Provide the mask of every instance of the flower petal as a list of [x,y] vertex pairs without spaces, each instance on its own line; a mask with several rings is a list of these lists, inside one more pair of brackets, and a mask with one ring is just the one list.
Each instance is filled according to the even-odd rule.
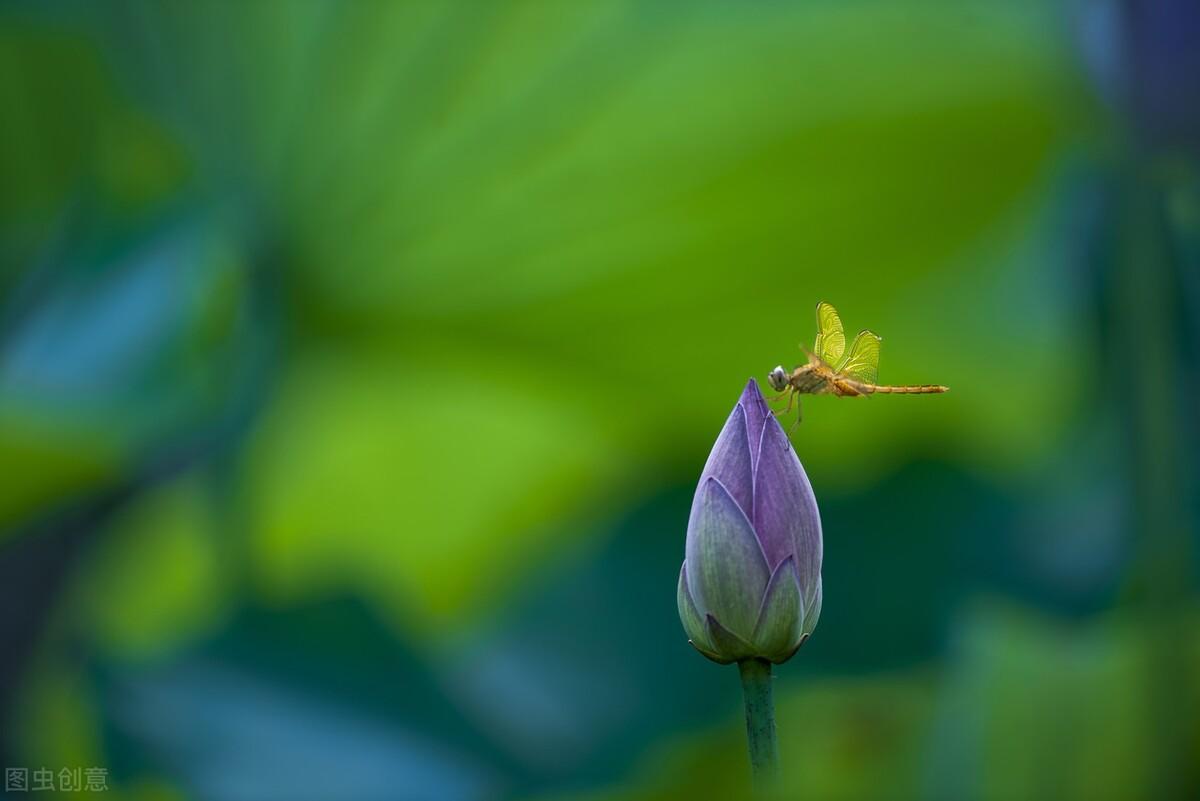
[[711,651],[698,645],[696,641],[689,639],[689,644],[699,653],[709,659],[719,664],[729,664],[736,660],[730,658],[726,658],[716,651]]
[[810,635],[806,633],[801,635],[799,639],[793,647],[780,658],[771,660],[776,664],[781,664],[791,659],[800,648],[806,642]]
[[687,581],[691,596],[700,614],[711,614],[717,617],[725,628],[744,639],[750,638],[756,623],[761,601],[770,577],[770,571],[748,518],[722,484],[715,477],[702,480],[688,525],[686,548]]
[[772,416],[764,425],[759,458],[755,475],[753,525],[771,569],[776,568],[788,555],[795,554],[801,586],[808,590],[819,578],[822,559],[822,538],[819,512],[811,486],[798,458],[780,424]]
[[746,414],[740,403],[733,409],[714,445],[701,475],[701,483],[710,476],[718,479],[749,518],[753,504],[753,471],[750,454],[750,442],[747,435]]
[[794,557],[789,556],[777,568],[771,578],[764,598],[752,641],[758,654],[777,663],[781,662],[793,653],[802,633],[803,615],[801,592],[796,571]]
[[719,658],[726,663],[752,657],[756,655],[752,646],[742,638],[727,629],[712,615],[707,615],[706,620],[706,627],[710,640],[716,645]]
[[713,646],[709,640],[705,628],[705,621],[698,611],[687,587],[686,560],[681,568],[677,594],[677,602],[680,619],[686,634],[694,646],[703,653],[713,651]]
[[815,586],[812,598],[806,602],[803,629],[806,636],[814,630],[820,616],[822,605],[822,582],[819,576]]
[[756,466],[758,458],[762,431],[767,419],[772,416],[770,409],[755,380],[750,379],[739,400],[739,405],[744,409],[752,467]]

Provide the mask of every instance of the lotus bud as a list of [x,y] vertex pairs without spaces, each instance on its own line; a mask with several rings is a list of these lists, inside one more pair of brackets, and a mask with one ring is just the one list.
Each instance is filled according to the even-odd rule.
[[691,644],[707,658],[722,664],[756,658],[779,664],[791,658],[815,628],[821,609],[822,534],[819,513],[811,485],[786,433],[772,414],[755,381],[750,380],[722,430],[704,467],[694,499],[686,533],[685,559],[680,572],[677,601],[680,617]]

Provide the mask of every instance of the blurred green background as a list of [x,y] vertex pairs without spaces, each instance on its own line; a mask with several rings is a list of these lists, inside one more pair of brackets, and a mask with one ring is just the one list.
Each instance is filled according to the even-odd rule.
[[743,798],[749,785],[736,670],[711,665],[688,647],[674,608],[687,513],[703,460],[747,378],[803,360],[818,299],[835,303],[850,329],[881,332],[886,383],[948,383],[945,397],[807,400],[793,440],[820,500],[825,527],[824,614],[812,641],[777,674],[778,719],[789,797],[819,799],[1194,799],[1200,796],[1200,608],[1197,604],[1200,309],[1200,13],[1193,1],[724,2],[60,2],[0,5],[0,756],[6,766],[105,766],[114,799],[519,799],[557,801]]

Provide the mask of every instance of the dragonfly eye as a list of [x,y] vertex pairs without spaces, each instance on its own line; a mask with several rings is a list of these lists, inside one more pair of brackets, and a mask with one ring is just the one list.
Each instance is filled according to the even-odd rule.
[[786,373],[781,366],[777,366],[768,374],[768,382],[775,391],[783,391],[787,383]]

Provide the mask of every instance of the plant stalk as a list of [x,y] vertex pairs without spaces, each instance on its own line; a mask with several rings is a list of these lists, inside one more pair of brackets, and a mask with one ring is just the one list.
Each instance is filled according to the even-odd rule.
[[748,744],[754,786],[760,794],[774,783],[779,771],[779,758],[775,724],[772,688],[772,667],[770,662],[760,659],[746,659],[738,662],[743,689],[745,707]]

